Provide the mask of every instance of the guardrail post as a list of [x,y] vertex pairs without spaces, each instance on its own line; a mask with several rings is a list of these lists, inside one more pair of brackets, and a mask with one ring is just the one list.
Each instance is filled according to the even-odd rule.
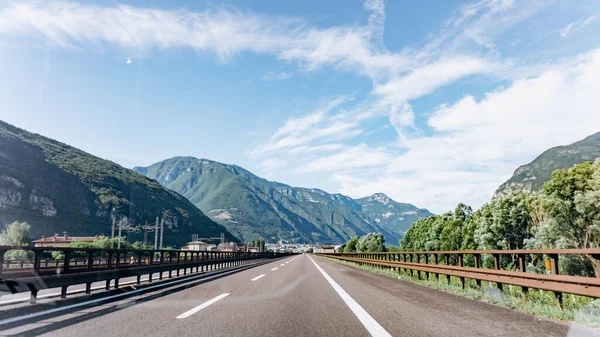
[[[480,254],[473,254],[474,260],[474,267],[476,268],[480,268]],[[481,280],[478,280],[477,278],[476,283],[477,286],[480,290],[481,288]]]
[[66,274],[69,272],[69,264],[71,252],[69,251],[64,251],[63,268],[63,273]]
[[[186,252],[184,252],[184,264],[186,264],[188,259],[188,253]],[[185,266],[183,270],[183,275],[185,276],[187,273],[187,266]]]
[[[458,255],[458,262],[460,267],[464,267],[463,254],[461,253],[460,253],[456,255]],[[462,290],[463,289],[465,289],[465,279],[464,277],[460,277],[460,282]]]
[[[558,254],[550,254],[551,266],[551,271],[553,275],[558,275],[560,274],[559,267]],[[561,292],[554,292],[554,293],[559,304],[562,308],[564,304],[563,299],[563,293]]]
[[[434,264],[437,265],[438,265],[438,254],[434,254],[433,257],[434,255]],[[439,281],[439,273],[434,273],[436,280],[437,281]]]
[[5,262],[5,256],[6,250],[0,250],[0,275],[3,271],[3,267]]
[[[526,271],[526,262],[525,255],[523,254],[518,254],[519,271],[525,273]],[[528,287],[523,286],[522,289],[522,290],[524,294],[528,294]]]
[[[449,254],[444,254],[445,262],[445,263],[448,267],[450,265],[450,261]],[[451,283],[451,277],[450,275],[446,275],[448,285],[449,284]]]
[[[173,262],[173,253],[171,250],[169,253],[169,264],[171,265]],[[172,278],[172,269],[170,268],[168,273],[168,277],[171,278]]]
[[[66,274],[69,272],[69,263],[71,251],[64,251],[63,268],[63,273]],[[61,289],[61,293],[60,298],[66,298],[68,286],[62,286]]]
[[[599,278],[600,278],[600,254],[591,254],[591,256],[595,261],[596,273],[596,277]],[[3,257],[3,254],[2,255]]]
[[180,259],[180,252],[176,252],[177,258],[177,263],[176,261],[177,267],[176,272],[176,276],[179,277],[180,271],[179,267]]
[[[501,264],[500,255],[498,254],[493,254],[494,262],[494,269],[497,270],[501,270]],[[503,285],[502,283],[496,282],[497,286],[500,291],[503,291]]]
[[[88,251],[87,272],[88,271],[89,272],[93,271],[93,258],[94,252],[92,251]],[[92,282],[87,282],[86,285],[85,293],[87,294],[91,294],[91,286]]]
[[39,276],[39,272],[40,268],[42,251],[40,251],[36,250],[35,252],[34,250],[34,263],[33,268],[34,274],[35,276]]
[[[118,270],[120,269],[121,261],[121,253],[122,252],[118,251],[116,253],[116,269]],[[119,283],[119,279],[120,278],[116,277],[114,283],[114,288],[117,289],[118,289]]]
[[[411,279],[414,278],[414,270],[411,268],[413,268],[411,265],[410,274]],[[409,262],[412,263],[413,263],[413,254],[408,254],[409,258]]]
[[[108,252],[107,265],[107,269],[109,270],[111,269],[113,253],[114,252],[110,251]],[[105,289],[106,290],[110,290],[110,278],[106,280]]]
[[[425,264],[427,265],[428,263],[428,255],[426,252],[424,255]],[[429,280],[429,272],[425,272],[425,276],[427,281]]]

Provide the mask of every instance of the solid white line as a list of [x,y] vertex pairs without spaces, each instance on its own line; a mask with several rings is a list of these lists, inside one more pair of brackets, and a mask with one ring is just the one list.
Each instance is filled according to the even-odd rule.
[[190,310],[189,310],[175,318],[180,319],[186,318],[209,306],[226,297],[231,293],[224,293],[220,295],[196,307]]
[[342,288],[309,256],[309,258],[346,304],[360,321],[370,334],[371,336],[378,337],[391,337],[391,335],[363,308]]
[[265,276],[265,274],[262,274],[252,279],[251,280],[251,281],[255,281]]
[[278,269],[278,267],[275,267],[270,270],[273,271],[274,271]]

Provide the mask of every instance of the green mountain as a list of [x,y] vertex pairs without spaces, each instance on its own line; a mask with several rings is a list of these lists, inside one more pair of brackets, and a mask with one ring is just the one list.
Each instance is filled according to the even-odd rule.
[[550,180],[552,172],[557,169],[568,169],[575,165],[588,161],[593,161],[600,156],[600,132],[598,132],[570,145],[553,147],[545,151],[530,163],[519,167],[510,179],[501,185],[494,194],[494,197],[507,194],[514,191],[521,191],[528,193],[541,190],[545,182]]
[[384,234],[390,243],[396,244],[401,234],[389,230],[362,212],[362,206],[352,198],[338,194],[330,194],[319,189],[299,188],[263,179],[240,167],[192,157],[176,157],[159,162],[148,167],[137,167],[133,169],[138,172],[156,180],[161,184],[182,194],[214,220],[225,226],[235,235],[245,241],[260,237],[272,242],[281,239],[301,243],[341,243],[356,235],[363,235],[369,232],[379,232]]
[[396,202],[383,193],[376,193],[371,196],[362,198],[355,200],[362,206],[362,212],[380,225],[395,233],[404,235],[416,220],[434,215],[426,209],[421,209],[411,204]]
[[[182,246],[196,233],[201,237],[217,237],[223,232],[231,241],[236,239],[226,229],[212,221],[184,197],[131,170],[54,140],[15,127],[0,120],[0,224],[4,225],[16,221],[26,221],[31,225],[34,238],[53,235],[65,231],[71,236],[86,235],[111,235],[112,221],[130,229],[122,233],[130,240],[141,240],[143,236],[140,228],[134,229],[145,222],[153,224],[157,216],[164,222],[164,244]],[[149,241],[153,242],[154,233],[149,233]]]

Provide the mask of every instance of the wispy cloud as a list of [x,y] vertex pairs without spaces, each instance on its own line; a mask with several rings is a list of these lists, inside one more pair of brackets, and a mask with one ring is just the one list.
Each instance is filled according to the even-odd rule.
[[[551,5],[551,1],[534,1],[523,3],[512,1],[481,1],[463,7],[420,49],[406,50],[399,54],[407,66],[387,68],[386,76],[373,76],[373,90],[365,101],[347,103],[342,110],[337,104],[325,113],[312,113],[302,117],[300,124],[294,118],[286,122],[287,128],[296,124],[309,132],[335,120],[354,124],[351,129],[362,129],[361,136],[382,130],[380,123],[366,129],[363,122],[389,114],[388,124],[396,130],[400,142],[381,143],[375,146],[362,142],[355,146],[342,145],[329,151],[290,162],[288,166],[298,174],[326,173],[339,187],[339,192],[357,197],[383,191],[396,198],[427,206],[439,213],[450,209],[460,200],[477,206],[489,199],[496,188],[518,167],[552,145],[570,143],[599,130],[600,116],[590,108],[600,104],[594,92],[600,89],[600,50],[580,55],[570,55],[558,60],[546,59],[542,62],[520,63],[499,54],[501,46],[496,40],[513,27],[527,20],[544,7]],[[508,81],[505,85],[489,92],[479,99],[467,94],[457,101],[439,104],[428,116],[424,125],[417,127],[412,101],[431,94],[443,87],[474,74]],[[300,149],[320,148],[334,142],[317,142],[305,137]],[[271,155],[293,158],[294,147],[273,148]],[[589,18],[571,26],[570,33],[583,24],[589,24]],[[273,137],[265,145],[273,144]],[[281,128],[274,134],[282,135]]]
[[588,16],[590,17],[579,19],[581,20],[574,21],[570,23],[566,26],[560,30],[560,34],[563,38],[567,37],[576,32],[582,29],[586,26],[590,24],[595,18],[595,16]]
[[277,72],[267,72],[263,75],[263,79],[267,81],[280,80],[286,80],[290,78],[292,76],[288,73],[284,72],[275,73]]
[[[390,51],[384,43],[386,11],[384,1],[367,0],[364,4],[366,22],[324,27],[314,25],[301,18],[275,16],[230,8],[212,7],[206,11],[163,10],[122,5],[99,6],[67,2],[34,2],[8,3],[0,8],[0,38],[4,36],[34,39],[57,48],[89,48],[107,43],[135,55],[151,54],[154,49],[190,48],[200,54],[213,56],[220,62],[228,62],[239,53],[267,54],[294,67],[294,71],[309,72],[327,67],[338,72],[350,72],[369,79],[373,85],[365,95],[340,95],[315,105],[315,110],[289,118],[262,143],[246,152],[266,175],[284,171],[300,175],[322,174],[339,187],[339,191],[356,197],[382,191],[395,198],[426,206],[442,213],[460,200],[477,205],[489,198],[499,183],[508,178],[514,169],[553,144],[569,143],[597,130],[600,116],[593,108],[600,105],[600,51],[593,50],[576,56],[566,51],[560,61],[550,58],[520,58],[505,54],[505,35],[525,46],[534,38],[510,32],[523,24],[556,2],[551,0],[483,0],[462,6],[422,43]],[[447,99],[430,111],[418,110],[415,101],[471,76],[485,77],[489,88],[502,81],[502,86],[477,96],[466,91],[461,99]],[[567,38],[595,21],[595,16],[586,17],[566,25],[559,34]],[[372,137],[393,127],[398,139],[369,142],[366,136]],[[268,72],[262,76],[267,81],[289,79],[290,71]]]
[[243,52],[251,52],[271,54],[283,60],[297,62],[304,70],[313,70],[326,65],[374,76],[381,71],[402,67],[406,62],[402,56],[373,48],[373,40],[377,35],[378,23],[383,12],[383,1],[370,1],[366,9],[371,12],[372,19],[368,25],[339,26],[326,29],[319,29],[298,18],[271,16],[228,8],[214,8],[204,11],[195,12],[184,10],[163,10],[122,5],[109,7],[81,4],[73,2],[51,2],[11,3],[0,9],[0,34],[7,35],[29,36],[35,39],[41,38],[51,45],[66,47],[83,46],[105,42],[141,53],[152,49],[191,48],[200,53],[215,54],[220,61],[227,62],[233,55]]

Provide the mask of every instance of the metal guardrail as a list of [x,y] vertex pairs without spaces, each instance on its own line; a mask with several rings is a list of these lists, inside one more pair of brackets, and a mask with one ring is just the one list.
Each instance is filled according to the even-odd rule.
[[[38,290],[61,287],[61,297],[65,299],[69,285],[86,284],[85,293],[90,294],[92,282],[106,281],[106,290],[110,290],[110,284],[114,279],[114,287],[119,288],[119,278],[137,276],[137,284],[140,284],[142,275],[148,275],[148,281],[152,282],[152,274],[158,274],[158,279],[162,281],[163,273],[168,272],[168,278],[172,277],[174,271],[178,277],[182,270],[184,276],[188,272],[202,272],[241,265],[253,260],[275,258],[290,255],[286,253],[259,252],[261,253],[170,250],[140,250],[76,248],[56,247],[0,246],[0,291],[15,293],[24,292],[31,292],[30,303],[35,304]],[[24,261],[21,268],[4,268],[5,264],[4,258],[6,251],[14,250],[30,252],[33,257],[29,260],[18,260]],[[58,261],[54,258],[54,265],[43,266],[42,261],[52,261],[46,257],[57,251],[62,253],[64,257]],[[70,258],[75,255],[85,255],[86,257]]]
[[[567,293],[591,297],[600,298],[600,249],[543,249],[534,250],[441,251],[407,252],[373,253],[322,253],[318,255],[361,264],[396,269],[399,273],[403,271],[413,276],[415,271],[420,280],[422,271],[428,280],[432,275],[438,280],[440,275],[445,275],[449,283],[451,276],[458,277],[462,288],[465,288],[465,279],[475,279],[477,287],[481,287],[481,281],[494,282],[501,291],[504,284],[521,286],[525,294],[531,288],[554,291],[558,301],[562,303],[562,293]],[[573,254],[586,255],[595,261],[597,277],[561,275],[559,268],[559,256]],[[527,272],[527,256],[547,255],[547,268],[550,274],[539,274]],[[514,270],[502,270],[502,255],[510,255],[515,261]],[[495,269],[482,268],[482,255],[492,255]],[[464,267],[465,256],[472,256],[473,267]]]

